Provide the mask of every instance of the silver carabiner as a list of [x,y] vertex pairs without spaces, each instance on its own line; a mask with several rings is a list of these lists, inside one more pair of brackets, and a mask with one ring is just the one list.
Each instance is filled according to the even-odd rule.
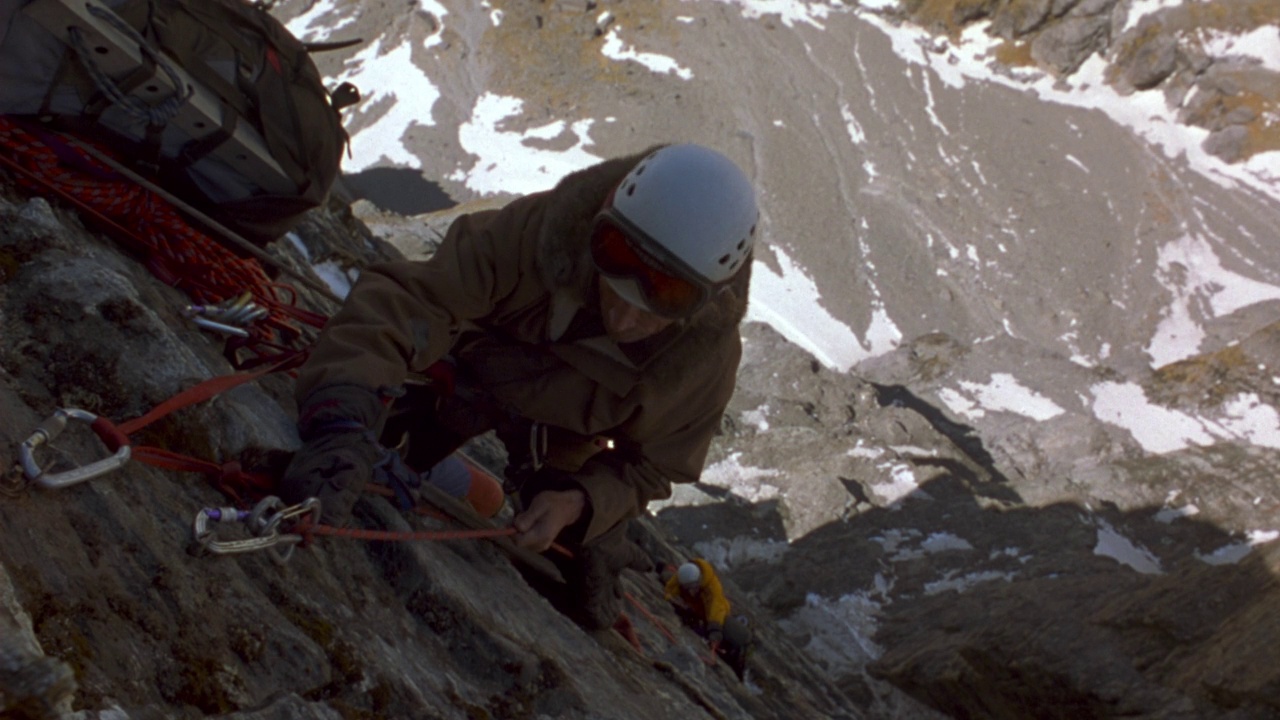
[[[321,515],[321,505],[318,499],[310,498],[300,504],[286,507],[277,496],[264,497],[250,512],[233,508],[203,508],[197,514],[192,526],[196,542],[203,550],[216,554],[233,554],[268,549],[273,560],[282,564],[290,559],[294,549],[303,539],[302,535],[280,533],[279,528],[284,521],[310,514],[312,523],[318,523]],[[255,537],[242,540],[218,541],[209,526],[211,522],[244,522]]]
[[217,304],[205,306],[199,305],[189,305],[182,312],[200,327],[229,335],[248,337],[250,333],[241,326],[247,326],[268,315],[270,311],[253,302],[253,294],[247,291],[235,298],[229,299]]
[[20,460],[25,475],[29,480],[47,488],[57,489],[80,483],[118,469],[130,459],[131,447],[125,444],[112,456],[75,469],[57,473],[45,473],[35,458],[35,451],[42,445],[51,443],[66,427],[68,420],[77,420],[90,425],[98,420],[98,415],[80,409],[60,409],[39,425],[30,437],[22,443],[19,450]]

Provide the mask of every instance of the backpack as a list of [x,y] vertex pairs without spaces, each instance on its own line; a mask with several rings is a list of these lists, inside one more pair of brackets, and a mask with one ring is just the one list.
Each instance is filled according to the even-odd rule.
[[[324,203],[340,169],[341,155],[348,141],[338,111],[304,45],[262,7],[239,0],[23,0],[6,3],[11,9],[0,11],[0,113],[30,117],[52,127],[104,144],[134,171],[260,245],[284,235],[309,210]],[[343,86],[349,104],[359,98],[352,87]]]

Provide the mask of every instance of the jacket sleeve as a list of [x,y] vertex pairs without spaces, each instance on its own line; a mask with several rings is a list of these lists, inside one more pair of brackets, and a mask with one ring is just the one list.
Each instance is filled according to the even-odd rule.
[[535,265],[536,234],[543,193],[518,199],[502,209],[462,215],[453,223],[436,254],[430,260],[383,263],[365,270],[342,306],[325,327],[297,380],[297,397],[301,400],[317,388],[337,384],[353,384],[374,389],[400,385],[410,370],[421,370],[444,356],[452,345],[460,322],[486,317],[502,302],[541,283]]
[[680,589],[678,577],[673,574],[667,581],[664,587],[664,599],[669,601],[674,599],[679,595]]
[[698,561],[702,571],[701,599],[705,610],[705,620],[710,624],[722,628],[731,608],[729,604],[717,575],[712,567],[704,561]]
[[670,498],[672,482],[697,482],[713,437],[732,391],[731,382],[728,391],[704,405],[703,409],[681,426],[664,435],[641,444],[636,450],[620,452],[617,457],[604,452],[586,463],[574,478],[587,495],[592,513],[582,542],[590,542],[620,522],[641,515],[650,501]]

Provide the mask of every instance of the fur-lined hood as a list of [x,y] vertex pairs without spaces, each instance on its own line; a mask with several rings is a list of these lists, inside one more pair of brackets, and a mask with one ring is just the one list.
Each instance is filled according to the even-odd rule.
[[[593,221],[609,194],[642,159],[663,146],[657,145],[637,154],[608,160],[566,176],[549,195],[552,201],[546,209],[538,236],[538,266],[544,282],[554,292],[567,294],[580,306],[592,295],[591,288],[598,275],[590,259],[588,244]],[[748,259],[727,290],[718,294],[694,316],[680,325],[679,338],[672,344],[683,349],[678,355],[683,356],[713,347],[726,332],[736,332],[747,308],[751,263]]]

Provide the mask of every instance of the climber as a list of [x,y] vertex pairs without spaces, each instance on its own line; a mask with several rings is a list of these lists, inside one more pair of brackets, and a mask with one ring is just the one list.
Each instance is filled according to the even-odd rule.
[[672,572],[671,567],[664,568],[665,596],[683,622],[708,641],[713,653],[723,657],[741,681],[744,677],[747,657],[751,648],[751,631],[745,616],[730,616],[731,606],[723,591],[722,585],[712,565],[704,559],[698,558],[681,565]]
[[734,386],[741,350],[738,326],[745,311],[758,212],[752,185],[731,159],[702,145],[662,145],[640,154],[608,160],[566,176],[552,189],[516,199],[502,208],[463,215],[453,222],[436,254],[427,261],[387,263],[368,268],[324,330],[296,381],[302,444],[281,480],[281,496],[291,502],[318,496],[327,522],[344,522],[364,484],[375,474],[405,495],[466,440],[492,429],[508,450],[505,482],[513,502],[517,545],[540,553],[556,542],[570,549],[574,559],[560,561],[570,591],[568,612],[587,628],[610,628],[622,610],[618,575],[623,567],[652,568],[646,555],[625,538],[627,521],[645,511],[649,501],[670,497],[672,482],[696,482]]

